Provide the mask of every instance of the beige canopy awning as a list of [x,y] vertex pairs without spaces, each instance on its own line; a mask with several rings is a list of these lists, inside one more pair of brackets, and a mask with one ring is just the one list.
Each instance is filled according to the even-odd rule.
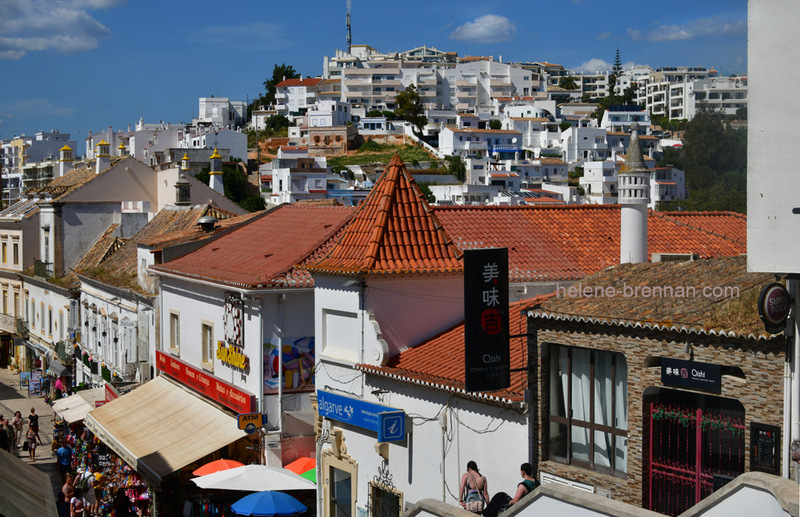
[[162,478],[203,457],[245,436],[244,431],[238,429],[237,419],[223,411],[166,377],[161,376],[124,395],[92,411],[84,420],[84,425],[126,462],[137,470],[152,485],[158,487]]
[[95,402],[101,401],[105,400],[105,388],[94,388],[92,389],[80,391],[70,396],[58,399],[52,405],[53,409],[57,415],[69,424],[83,420],[88,412],[95,409]]
[[4,450],[0,449],[0,515],[26,517],[57,517],[58,513],[50,479],[47,474],[15,457]]

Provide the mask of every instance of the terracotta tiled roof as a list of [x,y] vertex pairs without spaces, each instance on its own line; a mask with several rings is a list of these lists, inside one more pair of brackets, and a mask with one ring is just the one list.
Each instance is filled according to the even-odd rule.
[[286,79],[277,84],[275,88],[285,87],[308,86],[316,86],[323,80],[320,78],[313,78],[301,79]]
[[558,199],[545,196],[533,198],[526,198],[525,202],[528,204],[566,204],[565,201]]
[[541,158],[537,160],[542,164],[553,165],[566,165],[566,164],[562,159],[558,158]]
[[[580,279],[619,262],[620,216],[620,205],[570,205],[564,206],[435,206],[432,210],[460,249],[492,247],[509,247],[509,272],[511,281],[524,282]],[[746,252],[746,218],[740,214],[720,213],[711,216],[700,213],[683,213],[679,216],[667,215],[674,213],[650,212],[649,221],[648,252],[653,253],[697,253],[702,258],[739,255]]]
[[671,212],[653,212],[652,216],[665,218],[688,226],[710,234],[734,241],[741,244],[746,244],[747,240],[746,223],[747,217],[743,214],[728,212]]
[[264,213],[256,212],[236,215],[206,204],[207,209],[203,215],[210,216],[217,219],[213,229],[209,231],[201,229],[197,223],[176,229],[157,234],[137,235],[135,239],[137,243],[155,249],[161,249],[181,243],[199,241],[210,238],[237,225],[242,224]]
[[107,232],[87,254],[75,269],[78,274],[112,285],[139,291],[137,276],[138,272],[137,255],[137,242],[152,239],[157,239],[162,235],[181,230],[197,228],[197,219],[212,212],[217,216],[224,215],[209,205],[200,205],[184,208],[171,207],[160,210],[138,233],[129,239],[119,239]]
[[[461,394],[470,397],[493,400],[508,404],[518,403],[524,401],[524,391],[528,384],[527,373],[527,364],[528,358],[526,337],[515,337],[510,339],[510,356],[511,382],[509,388],[499,391],[483,393],[465,393],[464,361],[465,357],[464,326],[463,322],[429,339],[390,358],[386,366],[377,366],[365,364],[356,365],[356,369],[372,374]],[[510,335],[519,336],[527,334],[527,309],[549,297],[544,296],[510,304],[509,311]]]
[[[763,273],[748,273],[746,255],[684,262],[615,265],[579,281],[571,295],[565,289],[530,311],[535,317],[633,327],[641,327],[688,333],[714,334],[735,337],[764,338],[771,335],[765,331],[757,312],[757,300],[761,289],[774,281],[774,275]],[[592,292],[605,292],[605,296],[578,296],[577,292],[587,288]]]
[[[80,168],[71,170],[64,175],[53,179],[45,186],[27,189],[25,193],[37,194],[42,197],[49,194],[55,202],[62,197],[72,192],[98,176],[93,162]],[[110,164],[107,168],[101,171],[101,175],[113,167],[125,160],[134,160],[136,159],[128,155],[123,157],[111,157]]]
[[281,205],[258,218],[222,236],[196,251],[162,265],[153,267],[157,271],[244,288],[296,287],[301,288],[313,287],[313,280],[308,272],[294,266],[316,259],[330,249],[332,238],[340,231],[355,212],[354,208],[310,205]]
[[541,117],[511,117],[512,120],[519,121],[523,121],[542,122],[549,122],[549,119]]
[[313,271],[341,274],[376,273],[376,274],[454,272],[462,270],[461,250],[452,243],[438,220],[432,213],[419,188],[399,156],[394,155],[376,184],[330,252],[321,260],[307,267]]

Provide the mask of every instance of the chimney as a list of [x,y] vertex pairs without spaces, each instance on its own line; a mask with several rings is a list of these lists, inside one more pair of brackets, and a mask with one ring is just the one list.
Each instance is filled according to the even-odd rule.
[[60,157],[59,162],[58,177],[64,176],[67,173],[72,170],[73,166],[73,162],[72,149],[66,145],[60,149]]
[[643,158],[638,135],[639,124],[634,122],[631,127],[632,131],[624,165],[620,170],[618,176],[618,198],[620,206],[620,263],[644,263],[648,261],[648,254],[647,241],[648,236],[647,223],[650,188],[650,172],[645,163]]
[[210,187],[220,194],[224,196],[224,191],[222,174],[222,158],[218,153],[216,148],[210,158]]
[[191,186],[184,173],[181,169],[178,180],[175,185],[176,191],[176,195],[175,206],[187,206],[191,205],[191,194],[190,190]]
[[118,156],[125,156],[127,150],[124,144],[122,142],[118,147]]
[[201,216],[197,221],[197,225],[205,232],[209,232],[213,231],[217,222],[217,219],[211,216]]
[[104,140],[101,140],[97,145],[95,163],[96,161],[96,174],[100,173],[108,167],[110,166],[110,144]]

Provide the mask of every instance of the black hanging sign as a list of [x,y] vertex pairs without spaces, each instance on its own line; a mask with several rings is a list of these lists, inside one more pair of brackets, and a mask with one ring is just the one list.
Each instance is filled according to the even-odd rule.
[[508,283],[508,248],[491,248],[487,249],[465,250],[464,259],[465,338],[465,391],[493,391],[506,388],[510,385],[509,320]]
[[780,475],[781,437],[781,428],[777,426],[760,423],[751,421],[750,431],[751,451],[750,457],[751,459],[750,470],[767,472],[776,475]]
[[684,387],[718,393],[721,391],[721,371],[720,366],[715,364],[666,358],[661,358],[661,381],[665,385]]

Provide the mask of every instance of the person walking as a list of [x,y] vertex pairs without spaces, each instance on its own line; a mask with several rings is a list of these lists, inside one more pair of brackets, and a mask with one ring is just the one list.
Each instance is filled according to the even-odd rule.
[[76,488],[73,496],[70,502],[70,517],[85,517],[85,515],[88,515],[87,508],[87,501],[83,497],[83,492],[81,488]]
[[467,470],[462,476],[459,490],[461,506],[470,511],[477,513],[481,513],[489,498],[487,478],[481,474],[475,461],[470,460],[467,464]]
[[39,444],[42,444],[41,438],[39,436],[39,416],[35,412],[35,408],[31,407],[31,412],[28,418],[29,424],[33,429],[37,440]]
[[20,442],[24,433],[23,432],[23,419],[22,415],[20,411],[16,411],[13,418],[12,422],[15,432],[15,445],[18,449],[20,446]]
[[32,425],[29,425],[28,429],[26,433],[26,438],[28,445],[29,459],[33,462],[35,462],[35,453],[37,442],[37,434]]
[[58,467],[62,479],[62,483],[65,483],[67,479],[67,475],[71,469],[72,457],[72,450],[66,442],[62,442],[56,451],[56,455],[58,460]]

